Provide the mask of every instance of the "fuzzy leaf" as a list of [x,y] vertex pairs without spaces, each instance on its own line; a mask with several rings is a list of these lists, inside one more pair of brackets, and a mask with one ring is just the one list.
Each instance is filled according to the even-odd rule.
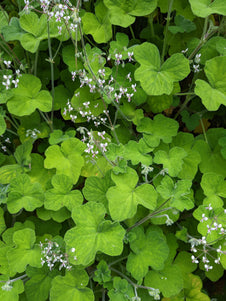
[[95,6],[95,14],[90,13],[86,12],[82,18],[83,28],[85,34],[91,34],[96,42],[99,43],[106,43],[110,40],[112,36],[112,32],[111,23],[109,19],[108,10],[101,0]]
[[84,205],[75,208],[72,213],[72,217],[77,226],[67,231],[65,235],[65,241],[67,245],[68,249],[74,248],[76,249],[75,254],[77,258],[76,264],[87,265],[95,259],[96,252],[99,251],[111,256],[115,256],[120,255],[123,249],[123,239],[126,232],[118,222],[112,222],[109,220],[104,220],[104,218],[106,211],[103,204],[99,203],[89,202]]
[[138,176],[135,170],[128,168],[126,173],[116,175],[112,173],[112,180],[115,182],[116,186],[110,187],[108,190],[106,195],[109,202],[109,209],[112,219],[120,221],[133,217],[136,213],[138,204],[140,204],[149,209],[154,210],[156,206],[156,202],[157,196],[156,192],[153,186],[149,184],[143,184],[137,187],[136,186],[138,182]]
[[166,117],[163,115],[159,114],[155,116],[153,120],[149,118],[146,117],[142,119],[139,123],[137,127],[137,131],[140,132],[145,133],[143,134],[144,140],[148,146],[153,147],[157,147],[159,144],[161,139],[164,143],[169,143],[172,141],[172,137],[177,135],[177,132],[179,127],[178,123],[174,120]]
[[89,278],[85,270],[78,270],[74,269],[71,271],[67,272],[65,276],[57,276],[53,279],[52,284],[52,286],[50,292],[50,301],[62,301],[62,299],[66,301],[94,301],[94,297],[93,293],[91,289],[86,287],[88,283],[89,279]]
[[81,169],[84,164],[84,160],[82,156],[81,156],[85,148],[85,146],[79,139],[75,138],[71,138],[61,143],[61,147],[57,145],[49,146],[45,152],[46,158],[44,162],[44,165],[46,169],[56,168],[56,175],[63,174],[71,178],[74,184],[76,183],[80,175]]
[[194,14],[195,15],[199,17],[205,18],[212,14],[215,14],[226,15],[226,11],[225,2],[224,0],[213,0],[215,1],[207,0],[198,0],[200,1],[194,0],[189,0],[190,4],[191,4],[191,8]]
[[126,264],[127,269],[136,280],[140,280],[146,275],[148,271],[148,267],[151,266],[155,270],[161,270],[164,266],[164,262],[167,258],[169,253],[169,249],[167,244],[166,239],[160,228],[153,226],[148,228],[145,234],[142,227],[137,228],[132,232],[136,235],[136,239],[132,240],[130,244],[131,252],[129,256],[128,255],[127,266]]
[[28,228],[24,228],[26,229],[16,231],[13,236],[13,242],[15,243],[15,247],[7,252],[7,257],[9,261],[10,269],[15,272],[21,273],[25,271],[27,265],[30,265],[34,267],[40,268],[41,266],[41,250],[39,246],[34,245],[36,240],[35,234],[34,230]]
[[161,65],[160,60],[160,56],[158,48],[153,44],[146,42],[134,48],[134,53],[135,59],[139,62],[141,66],[135,70],[135,79],[141,82],[142,87],[148,95],[159,95],[166,94],[168,95],[172,93],[174,87],[173,83],[183,80],[190,72],[189,61],[185,58],[183,54],[179,53],[174,54]]
[[135,16],[144,16],[149,14],[153,12],[157,5],[157,0],[124,0],[104,0],[104,4],[106,5],[109,10],[111,24],[118,25],[123,27],[127,27],[132,24],[133,24],[135,20]]
[[20,80],[17,88],[12,89],[13,96],[8,100],[7,105],[9,112],[18,116],[30,115],[32,113],[37,109],[42,110],[40,111],[46,112],[50,111],[52,106],[52,96],[48,91],[44,90],[40,91],[41,87],[41,83],[40,79],[30,74],[23,74],[20,78]]
[[44,200],[44,196],[43,191],[40,184],[38,183],[31,184],[30,177],[26,174],[21,174],[23,175],[19,175],[11,181],[10,186],[10,190],[7,201],[7,207],[10,213],[14,214],[18,212],[23,208],[28,211],[34,211],[37,207],[41,207],[43,204]]

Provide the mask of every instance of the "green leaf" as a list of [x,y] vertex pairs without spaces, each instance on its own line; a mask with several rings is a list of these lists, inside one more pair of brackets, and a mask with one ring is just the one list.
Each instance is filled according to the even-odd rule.
[[145,143],[143,139],[140,139],[138,143],[132,140],[129,141],[128,144],[124,145],[124,153],[123,155],[124,159],[128,160],[132,160],[131,161],[133,165],[138,165],[136,164],[141,163],[147,166],[151,165],[152,163],[152,158],[151,156],[146,153],[148,153],[152,151],[152,148],[148,147],[146,143]]
[[224,0],[213,0],[215,1],[207,0],[198,0],[200,1],[193,0],[189,0],[190,4],[191,4],[191,8],[194,14],[199,17],[205,18],[212,14],[215,14],[226,15],[226,11],[225,2]]
[[122,279],[119,277],[114,277],[113,282],[113,289],[109,290],[108,295],[110,299],[108,300],[113,301],[122,301],[133,300],[127,298],[132,298],[134,295],[134,291],[132,286],[128,283],[126,279]]
[[83,189],[83,193],[86,200],[94,202],[101,203],[105,206],[106,210],[108,207],[108,201],[106,195],[107,192],[110,187],[114,185],[114,184],[111,178],[111,172],[107,172],[105,176],[102,178],[94,176],[90,177],[86,179],[84,188]]
[[40,247],[35,245],[35,243],[36,239],[34,230],[27,228],[25,229],[16,231],[13,236],[13,242],[15,243],[15,247],[7,252],[7,257],[9,261],[10,269],[14,271],[15,272],[21,273],[25,271],[27,265],[30,265],[34,267],[40,268],[41,266],[41,251]]
[[66,276],[57,276],[53,279],[51,288],[50,293],[50,301],[62,301],[62,299],[66,301],[94,301],[94,297],[93,293],[91,289],[86,287],[89,281],[89,278],[85,270],[79,269],[73,269],[72,271],[66,272]]
[[177,132],[179,127],[178,123],[174,120],[170,118],[165,117],[164,115],[159,114],[155,116],[153,120],[149,118],[146,117],[140,120],[137,127],[137,131],[140,132],[145,133],[143,134],[144,140],[148,146],[153,147],[157,147],[159,144],[161,139],[164,143],[169,143],[172,141],[172,137],[177,135]]
[[223,148],[221,148],[221,154],[224,159],[226,159],[226,136],[221,138],[218,140],[219,145]]
[[18,164],[22,167],[29,168],[29,164],[31,163],[31,153],[33,146],[31,142],[32,141],[27,141],[25,142],[19,146],[17,148],[14,154],[14,156]]
[[183,159],[187,156],[187,152],[183,149],[178,147],[174,147],[170,149],[169,153],[166,152],[162,150],[160,150],[155,153],[154,162],[158,164],[163,164],[164,169],[166,169],[168,174],[173,177],[179,176],[178,175],[182,168],[183,163]]
[[71,95],[67,89],[62,85],[59,85],[54,88],[54,105],[53,109],[55,110],[64,109],[66,106],[68,99],[70,99]]
[[47,191],[46,190],[45,196],[45,200],[44,205],[46,209],[56,211],[60,209],[64,206],[70,210],[70,211],[77,206],[82,204],[83,202],[83,198],[81,192],[78,190],[71,190],[73,186],[73,182],[72,179],[67,176],[63,174],[59,174],[61,175],[56,175],[52,177],[52,184],[54,188]]
[[159,271],[149,271],[145,278],[145,282],[144,282],[146,286],[157,288],[162,292],[163,296],[168,297],[170,297],[179,293],[184,286],[184,284],[182,274],[179,267],[178,266],[173,264],[174,265],[166,266],[163,270]]
[[171,33],[175,34],[179,32],[181,33],[188,32],[188,33],[195,30],[196,29],[196,25],[191,21],[185,18],[181,15],[177,15],[174,20],[175,26],[169,26],[168,28]]
[[214,173],[204,173],[202,177],[201,182],[200,184],[203,190],[205,195],[210,199],[212,199],[212,203],[213,201],[213,197],[215,201],[214,202],[217,202],[217,199],[221,199],[220,197],[226,198],[226,181],[225,181],[223,176],[222,175],[218,175]]
[[96,281],[100,284],[102,284],[111,280],[111,272],[106,262],[107,261],[102,260],[98,263],[97,268],[97,269],[94,274],[96,275],[93,278],[94,281]]
[[186,126],[189,131],[193,131],[199,124],[200,122],[200,118],[198,114],[192,114],[190,115],[188,111],[185,110],[180,113],[181,117],[182,115],[182,120],[186,125]]
[[66,134],[63,134],[63,131],[59,130],[54,130],[50,135],[49,141],[50,145],[58,144],[70,138],[74,138],[75,136],[75,132],[76,134],[75,130],[69,130],[64,133]]
[[3,27],[8,25],[9,17],[6,11],[2,10],[0,12],[0,33],[1,31],[1,30]]
[[2,208],[0,208],[0,236],[1,234],[4,230],[5,230],[6,226],[4,218],[4,212]]
[[170,199],[170,204],[171,206],[176,208],[181,211],[185,210],[183,209],[189,210],[193,208],[194,204],[191,192],[191,188],[192,182],[189,180],[180,180],[178,181],[174,184],[173,180],[169,177],[165,176],[162,180],[160,185],[157,186],[157,190],[164,199]]
[[116,37],[116,41],[111,41],[110,44],[109,54],[112,58],[113,59],[115,58],[115,54],[119,54],[119,52],[122,56],[122,59],[127,59],[128,57],[128,48],[127,48],[129,43],[129,39],[128,35],[125,34],[120,32],[117,32]]
[[127,269],[136,280],[141,280],[146,275],[148,271],[148,267],[151,266],[155,270],[161,270],[164,266],[164,262],[167,258],[169,253],[169,249],[167,244],[166,239],[160,228],[154,226],[150,226],[145,234],[142,227],[137,228],[131,231],[136,234],[136,238],[130,242],[131,253],[129,254],[126,267]]
[[51,271],[50,272],[48,267],[39,268],[39,269],[28,266],[26,270],[26,275],[30,278],[25,284],[25,291],[27,299],[27,301],[44,301],[48,300],[49,292],[53,278],[60,273],[56,270]]
[[10,283],[7,285],[7,281],[9,281],[9,279],[8,277],[4,275],[5,276],[0,276],[0,299],[6,301],[18,301],[20,297],[19,296],[24,290],[24,288],[23,281],[20,279],[16,281],[12,282],[8,282]]
[[89,265],[95,258],[96,252],[101,251],[101,252],[111,256],[116,256],[121,254],[123,249],[123,239],[126,232],[118,222],[112,222],[108,220],[104,220],[104,218],[106,211],[103,204],[99,203],[89,202],[84,205],[75,208],[72,213],[72,217],[77,226],[67,231],[65,235],[65,241],[67,245],[68,249],[74,248],[76,249],[75,254],[77,258],[76,264]]
[[25,32],[20,26],[19,19],[15,17],[12,17],[10,20],[9,25],[2,27],[1,31],[2,31],[4,38],[6,42],[17,40],[20,40],[21,38],[25,33]]
[[11,181],[10,186],[10,190],[7,201],[7,205],[8,211],[12,214],[14,214],[18,212],[23,208],[28,211],[34,211],[37,207],[41,207],[43,204],[44,200],[44,196],[43,191],[40,184],[38,183],[31,184],[30,177],[26,174],[21,174],[23,175],[19,175]]
[[164,95],[156,96],[149,95],[147,99],[147,102],[150,109],[153,113],[160,113],[165,110],[171,107],[172,103],[173,103],[173,99],[172,95],[170,95],[162,94]]
[[52,96],[48,91],[44,90],[40,91],[41,87],[41,83],[40,79],[30,74],[23,74],[20,78],[20,80],[17,88],[12,89],[13,95],[8,101],[7,105],[9,112],[18,116],[30,115],[32,113],[37,109],[42,110],[40,111],[46,112],[50,111],[52,107]]
[[51,210],[47,210],[42,207],[37,209],[36,210],[37,216],[41,219],[45,221],[52,219],[57,222],[60,223],[61,223],[70,218],[71,216],[71,212],[67,209],[64,207],[56,211]]
[[81,156],[85,148],[85,146],[79,139],[75,138],[71,138],[61,143],[61,147],[57,145],[49,146],[45,152],[46,158],[44,162],[44,165],[46,169],[56,168],[56,174],[63,174],[71,178],[74,184],[77,182],[80,175],[81,169],[84,164],[84,160],[82,156]]
[[144,16],[149,14],[153,12],[157,6],[157,0],[141,0],[143,1],[137,0],[104,0],[104,4],[106,5],[109,10],[110,20],[112,24],[117,25],[123,27],[127,27],[133,23],[134,23],[136,18],[133,16]]
[[202,100],[203,105],[210,111],[217,111],[221,104],[226,105],[226,82],[225,78],[226,72],[224,67],[223,67],[226,63],[226,56],[219,56],[207,61],[204,70],[209,82],[208,84],[206,81],[200,79],[196,80],[195,92]]
[[137,187],[136,186],[138,182],[138,175],[134,169],[128,168],[126,173],[116,175],[112,172],[112,180],[115,182],[116,186],[110,187],[108,190],[106,195],[109,202],[109,209],[112,219],[120,221],[133,217],[136,213],[138,204],[140,204],[149,209],[154,210],[156,206],[157,195],[155,190],[153,186],[149,184],[143,184]]
[[141,66],[135,70],[135,79],[141,82],[142,87],[148,95],[159,95],[166,94],[168,95],[172,93],[174,85],[173,84],[184,79],[190,72],[189,60],[185,58],[183,54],[179,53],[174,54],[161,65],[160,60],[160,56],[158,48],[153,44],[146,42],[140,45],[139,45],[134,48],[134,53],[135,59],[139,62]]
[[4,133],[6,130],[6,126],[5,117],[4,119],[5,115],[5,112],[1,106],[0,109],[0,135],[4,134]]
[[111,23],[109,19],[108,10],[101,0],[95,6],[95,14],[90,13],[86,12],[82,18],[83,28],[85,34],[91,34],[96,42],[99,43],[106,43],[110,40],[112,36],[112,32]]

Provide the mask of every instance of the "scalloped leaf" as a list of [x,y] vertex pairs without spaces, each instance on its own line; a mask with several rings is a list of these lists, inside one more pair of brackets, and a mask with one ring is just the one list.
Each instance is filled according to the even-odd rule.
[[205,18],[212,14],[215,14],[226,15],[226,11],[225,2],[224,0],[198,0],[200,1],[194,0],[189,0],[190,4],[191,4],[191,8],[194,14],[195,15],[199,17]]

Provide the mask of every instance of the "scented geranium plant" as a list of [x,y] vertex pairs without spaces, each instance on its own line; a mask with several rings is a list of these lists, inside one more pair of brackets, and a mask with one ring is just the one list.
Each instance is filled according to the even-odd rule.
[[[220,292],[226,266],[226,131],[225,127],[226,101],[226,11],[225,0],[101,0],[95,1],[65,0],[3,0],[0,6],[0,191],[0,299],[7,301],[73,301],[109,300],[114,301],[162,300],[167,301],[190,301],[225,300],[224,293]],[[215,281],[219,291],[213,289]]]

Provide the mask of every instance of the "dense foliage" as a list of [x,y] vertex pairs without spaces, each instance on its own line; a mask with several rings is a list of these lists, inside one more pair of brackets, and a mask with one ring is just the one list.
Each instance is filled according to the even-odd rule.
[[[109,300],[114,301],[158,300],[169,301],[209,301],[213,296],[225,301],[221,284],[226,266],[226,180],[226,11],[225,0],[100,0],[94,1],[4,0],[0,6],[0,128],[1,142],[0,165],[0,299],[6,301],[73,301]],[[219,292],[206,284],[218,281]]]

